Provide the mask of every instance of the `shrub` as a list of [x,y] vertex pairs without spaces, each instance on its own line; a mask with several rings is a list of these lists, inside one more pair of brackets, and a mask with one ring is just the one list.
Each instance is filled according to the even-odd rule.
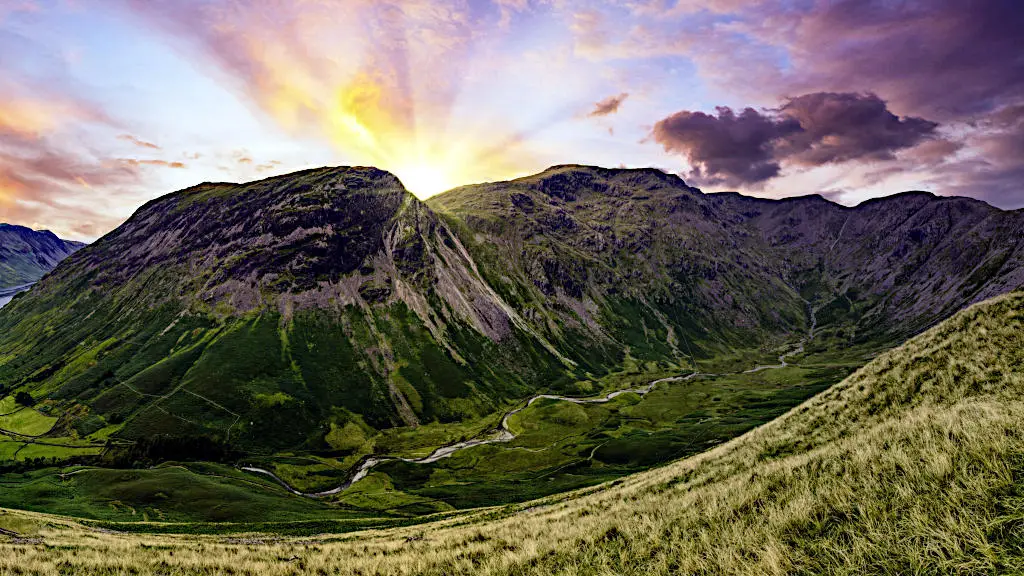
[[15,402],[20,405],[28,407],[36,404],[36,401],[29,392],[21,391],[15,395]]

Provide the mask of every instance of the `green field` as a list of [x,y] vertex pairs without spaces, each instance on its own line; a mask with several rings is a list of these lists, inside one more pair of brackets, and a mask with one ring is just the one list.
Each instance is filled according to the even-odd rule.
[[40,436],[50,431],[56,423],[58,419],[44,415],[34,409],[27,407],[21,407],[0,417],[0,431],[11,432],[22,435],[29,436]]

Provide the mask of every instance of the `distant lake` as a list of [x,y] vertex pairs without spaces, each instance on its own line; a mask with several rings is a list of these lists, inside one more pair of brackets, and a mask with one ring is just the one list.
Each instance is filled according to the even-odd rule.
[[19,286],[11,288],[4,288],[0,289],[0,309],[12,300],[14,296],[21,292],[25,291],[32,287],[32,283],[27,285]]

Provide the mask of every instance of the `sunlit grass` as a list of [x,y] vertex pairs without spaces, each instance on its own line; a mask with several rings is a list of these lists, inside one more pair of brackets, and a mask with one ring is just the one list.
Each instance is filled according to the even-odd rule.
[[50,431],[57,422],[57,418],[46,416],[31,408],[23,407],[14,412],[0,417],[0,429],[28,436],[38,436]]

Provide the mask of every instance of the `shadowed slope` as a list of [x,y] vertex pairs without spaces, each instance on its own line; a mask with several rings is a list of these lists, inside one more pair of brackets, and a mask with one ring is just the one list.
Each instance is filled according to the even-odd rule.
[[571,364],[562,360],[493,294],[448,228],[389,173],[370,168],[326,168],[245,184],[204,184],[151,201],[116,230],[69,259],[28,295],[14,300],[0,315],[0,384],[23,387],[37,398],[46,398],[70,416],[68,424],[84,436],[103,428],[129,440],[157,435],[206,436],[258,452],[286,448],[337,450],[343,455],[373,448],[349,443],[338,449],[327,439],[332,430],[348,427],[366,437],[383,428],[477,417],[568,375]]

